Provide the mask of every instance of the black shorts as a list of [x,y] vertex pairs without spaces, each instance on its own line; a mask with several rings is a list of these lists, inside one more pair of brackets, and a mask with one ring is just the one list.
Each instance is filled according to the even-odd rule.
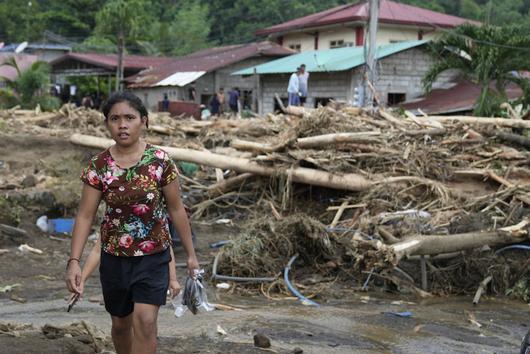
[[99,268],[100,278],[106,310],[113,316],[124,317],[132,313],[134,309],[134,303],[140,303],[156,305],[160,306],[165,305],[169,280],[169,268],[168,264],[171,260],[171,256],[169,248],[161,252],[152,255],[129,257],[122,257],[114,256],[102,251],[101,256],[101,260]]
[[300,102],[301,104],[305,104],[307,99],[307,97],[305,96],[300,96]]
[[233,113],[238,113],[238,106],[237,104],[235,105],[229,105],[230,108]]

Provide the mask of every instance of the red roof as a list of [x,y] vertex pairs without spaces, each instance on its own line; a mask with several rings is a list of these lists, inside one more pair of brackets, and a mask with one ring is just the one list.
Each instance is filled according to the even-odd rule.
[[268,41],[244,44],[232,45],[201,50],[180,58],[175,58],[169,63],[143,71],[136,75],[126,78],[129,83],[128,88],[149,87],[178,72],[196,72],[200,71],[209,72],[249,58],[262,56],[279,57],[290,55],[297,52]]
[[[428,114],[446,114],[473,110],[476,102],[480,94],[481,89],[479,85],[468,81],[463,81],[448,89],[440,89],[434,90],[425,97],[411,102],[408,102],[398,105],[404,109],[413,111],[419,109]],[[506,89],[506,94],[510,100],[520,98],[524,92],[519,87],[512,83],[509,83]],[[490,85],[491,89],[495,89],[495,83],[493,81]]]
[[[54,60],[49,64],[53,65],[71,59],[106,68],[107,69],[116,69],[118,61],[116,54],[79,53],[72,52],[64,55]],[[165,64],[173,60],[173,58],[165,57],[135,56],[126,55],[123,62],[125,70],[130,69],[135,69],[140,70]]]
[[16,79],[18,75],[16,69],[12,67],[7,65],[3,65],[7,59],[14,56],[18,67],[20,70],[22,72],[29,68],[32,64],[38,60],[38,57],[35,55],[22,54],[6,53],[0,53],[0,81],[4,78],[9,79],[7,80],[12,80]]
[[[474,21],[421,8],[395,2],[388,0],[380,0],[379,22],[383,23],[408,25],[433,28],[437,27],[452,28],[467,22],[475,23]],[[283,23],[256,31],[255,35],[266,35],[274,33],[278,33],[287,32],[298,29],[317,27],[327,25],[358,21],[367,22],[369,15],[369,6],[368,1],[363,1],[358,3],[339,6],[325,11],[299,18]]]

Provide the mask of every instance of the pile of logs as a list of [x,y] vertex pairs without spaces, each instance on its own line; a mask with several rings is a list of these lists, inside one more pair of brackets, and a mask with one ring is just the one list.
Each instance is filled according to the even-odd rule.
[[[442,256],[486,246],[490,247],[526,241],[529,235],[530,187],[530,121],[521,119],[489,118],[462,116],[415,116],[408,112],[402,117],[385,109],[371,114],[355,107],[307,109],[288,106],[285,114],[264,116],[250,119],[216,119],[209,121],[175,119],[162,115],[152,115],[147,140],[159,144],[176,160],[201,165],[200,172],[192,178],[183,176],[182,186],[195,197],[194,216],[216,215],[217,219],[236,216],[233,210],[252,212],[259,208],[261,214],[265,209],[277,220],[294,210],[308,212],[328,224],[331,229],[355,230],[352,242],[360,242],[385,255],[387,261],[395,266],[406,257]],[[16,111],[0,114],[8,123],[22,121],[25,126],[38,126],[49,131],[66,130],[74,144],[103,149],[114,143],[105,136],[101,115],[97,112],[63,107],[59,112],[25,116]],[[339,190],[315,207],[313,191],[321,197],[326,190]],[[458,220],[479,214],[482,220],[479,224],[458,225]]]

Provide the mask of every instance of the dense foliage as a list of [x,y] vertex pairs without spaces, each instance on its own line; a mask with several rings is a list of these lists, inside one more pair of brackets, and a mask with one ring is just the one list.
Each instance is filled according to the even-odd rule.
[[481,93],[475,105],[475,115],[482,116],[500,115],[500,104],[507,101],[506,90],[507,84],[511,82],[522,88],[523,94],[522,102],[526,107],[528,96],[528,81],[517,74],[530,69],[530,58],[527,53],[530,48],[530,36],[526,30],[518,26],[501,27],[485,25],[480,27],[472,25],[461,25],[451,32],[444,33],[439,39],[431,44],[432,53],[436,61],[427,73],[424,80],[425,89],[429,90],[439,74],[449,69],[458,69],[465,78],[481,86]]
[[[128,53],[179,55],[184,54],[212,45],[239,43],[253,40],[255,30],[336,6],[356,1],[339,0],[156,0],[125,0],[125,2],[134,2],[136,7],[135,17],[141,19],[134,34],[129,32],[126,47]],[[29,1],[3,0],[0,4],[0,41],[6,42],[35,41],[46,41],[57,40],[57,35],[62,36],[65,43],[76,44],[76,50],[111,52],[117,52],[117,37],[111,33],[100,30],[110,26],[104,20],[105,5],[114,0],[33,0]],[[401,0],[402,2],[424,7],[497,25],[511,24],[530,25],[530,0]]]

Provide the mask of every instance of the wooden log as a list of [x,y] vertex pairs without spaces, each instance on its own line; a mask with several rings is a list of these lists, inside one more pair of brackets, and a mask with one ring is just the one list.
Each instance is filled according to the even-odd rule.
[[24,237],[28,236],[27,232],[25,230],[15,227],[3,224],[0,224],[0,234],[4,234],[16,237]]
[[[350,174],[336,175],[323,171],[301,167],[295,167],[288,169],[279,169],[276,167],[263,166],[248,159],[220,155],[209,152],[178,148],[161,146],[168,153],[170,157],[177,160],[184,161],[226,169],[230,169],[239,172],[246,172],[259,175],[270,176],[287,175],[292,181],[296,182],[343,190],[360,191],[369,189],[372,183],[363,176],[356,174]],[[73,134],[70,139],[72,143],[83,146],[96,147],[104,149],[113,145],[114,141],[110,139],[99,138],[80,134]]]
[[231,142],[231,147],[239,150],[248,151],[252,151],[270,153],[278,151],[284,148],[287,144],[287,142],[283,142],[275,144],[267,144],[237,139],[233,139]]
[[383,109],[379,109],[379,112],[378,112],[381,117],[392,123],[396,126],[401,129],[407,126],[407,123],[404,123],[406,122],[395,117],[391,114]]
[[455,252],[477,248],[487,245],[493,246],[520,242],[526,240],[515,233],[504,232],[500,231],[476,232],[439,236],[417,236],[411,237],[390,246],[389,246],[394,252],[398,261],[403,257],[407,255],[430,255]]
[[215,197],[226,193],[230,191],[240,187],[247,179],[253,176],[251,173],[244,173],[237,176],[226,179],[220,182],[214,184],[208,187],[207,191],[210,197]]
[[530,149],[530,138],[525,137],[520,135],[502,132],[498,132],[496,135],[497,138],[505,142],[507,142],[521,146],[526,147],[524,148]]
[[477,290],[473,299],[473,304],[476,305],[477,305],[480,299],[482,294],[486,287],[492,279],[492,276],[488,276],[481,282]]
[[151,125],[153,126],[149,126],[148,130],[156,133],[168,135],[172,135],[174,133],[174,129],[167,127],[156,125]]
[[307,149],[335,144],[350,143],[380,143],[380,141],[371,137],[381,135],[381,132],[372,131],[370,132],[342,133],[332,134],[328,134],[303,138],[296,139],[296,147],[304,149]]
[[[309,149],[333,144],[354,143],[364,143],[368,144],[373,143],[380,143],[380,141],[370,137],[382,134],[379,132],[361,132],[357,133],[346,133],[328,134],[296,139],[296,148]],[[279,143],[273,144],[267,144],[237,139],[231,141],[231,146],[239,150],[269,153],[275,152],[281,150],[290,144],[292,140],[284,139]]]
[[[453,123],[457,122],[462,123],[473,125],[496,125],[504,127],[519,128],[530,129],[530,121],[521,120],[517,119],[497,118],[480,117],[462,116],[429,116],[428,120],[434,120],[443,123]],[[418,117],[419,120],[426,119],[422,117]]]

